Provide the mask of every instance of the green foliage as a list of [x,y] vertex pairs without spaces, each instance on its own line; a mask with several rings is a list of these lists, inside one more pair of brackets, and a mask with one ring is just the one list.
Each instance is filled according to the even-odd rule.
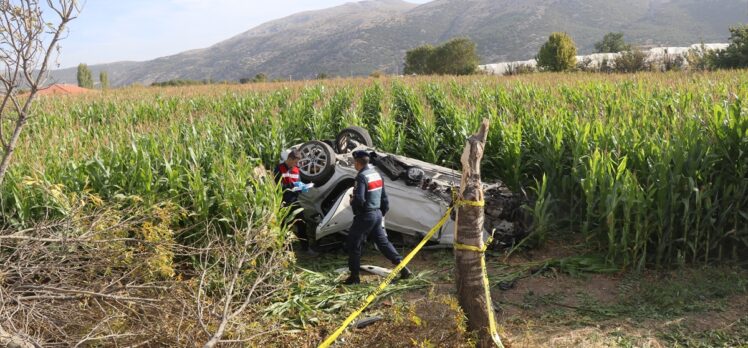
[[533,225],[529,236],[523,241],[528,241],[536,245],[542,245],[546,240],[552,226],[551,220],[552,216],[551,212],[552,198],[548,192],[546,175],[544,175],[541,181],[537,182],[533,189],[535,197],[533,207],[524,207],[532,213],[533,221]]
[[634,50],[630,51],[622,52],[621,55],[614,60],[614,69],[616,72],[627,73],[633,73],[637,72],[650,70],[649,66],[646,61],[647,57],[646,53],[640,50]]
[[669,318],[681,316],[687,313],[713,309],[716,304],[712,301],[725,300],[732,296],[748,293],[748,282],[745,277],[745,272],[738,269],[722,268],[705,268],[696,270],[683,270],[673,274],[659,282],[648,284],[642,287],[635,293],[622,294],[624,309],[643,317],[652,318]]
[[106,71],[101,71],[99,75],[100,85],[102,89],[107,89],[109,88],[109,84],[108,75]]
[[698,48],[694,48],[690,49],[686,54],[684,59],[688,64],[689,69],[695,71],[702,71],[711,70],[715,68],[715,64],[716,52],[708,50],[703,43]]
[[373,135],[377,135],[376,128],[383,113],[382,103],[384,94],[384,90],[380,84],[376,83],[364,90],[361,105],[361,110],[362,122],[365,128]]
[[413,74],[424,75],[431,73],[432,71],[430,64],[430,59],[436,50],[434,46],[430,45],[422,45],[406,52],[404,74],[409,75]]
[[93,84],[92,73],[90,69],[88,68],[87,64],[82,63],[78,65],[77,74],[78,87],[89,88],[89,89],[93,88]]
[[572,39],[567,33],[555,32],[550,35],[548,40],[541,48],[536,58],[538,63],[538,67],[545,70],[557,72],[570,70],[574,68],[576,64],[576,56],[577,50],[576,45]]
[[479,59],[476,50],[476,46],[474,42],[467,38],[455,38],[437,47],[434,53],[430,58],[429,65],[434,73],[444,75],[468,75],[475,72],[479,63]]
[[[349,313],[345,310],[357,306],[379,283],[365,283],[355,287],[347,287],[341,288],[334,279],[342,277],[332,271],[321,272],[300,268],[299,272],[295,272],[291,277],[293,286],[288,289],[288,295],[286,299],[274,303],[266,307],[263,312],[263,316],[271,318],[285,318],[280,324],[288,328],[305,329],[309,326],[330,321],[338,322],[344,319]],[[427,279],[428,273],[419,273],[410,279],[391,284],[377,297],[380,301],[398,293],[423,288],[429,285]]]
[[513,63],[508,65],[506,70],[505,75],[510,76],[520,75],[532,73],[536,72],[536,68],[528,64],[522,63]]
[[473,74],[477,69],[479,62],[475,43],[467,38],[456,38],[436,47],[429,45],[421,46],[406,52],[405,74],[421,74],[458,75],[466,75]]
[[263,73],[258,73],[252,78],[242,78],[238,81],[242,84],[251,83],[256,83],[267,82],[268,80],[267,76]]
[[730,28],[730,44],[725,50],[716,52],[714,58],[714,65],[716,68],[731,69],[748,67],[748,25],[741,26]]
[[[501,179],[516,191],[536,192],[538,199],[529,205],[539,224],[538,242],[551,232],[582,236],[588,247],[601,253],[609,266],[636,268],[745,259],[748,246],[748,121],[744,101],[748,96],[748,73],[731,71],[702,74],[641,75],[634,78],[622,77],[612,80],[564,75],[534,76],[500,82],[488,77],[400,80],[385,86],[382,81],[356,82],[336,81],[305,86],[281,85],[276,90],[239,88],[232,86],[171,89],[133,89],[83,98],[46,98],[37,105],[39,115],[28,124],[29,140],[17,150],[18,161],[0,188],[0,223],[21,228],[41,219],[65,216],[72,210],[57,196],[86,191],[109,201],[128,199],[154,204],[171,201],[186,213],[172,221],[179,240],[199,240],[206,224],[227,232],[229,225],[242,224],[259,209],[275,209],[277,189],[254,171],[261,164],[270,169],[283,149],[310,139],[330,139],[346,124],[366,125],[381,150],[431,161],[458,169],[462,146],[484,116],[491,120],[482,173],[486,181]],[[41,189],[31,182],[45,182],[56,190]]]
[[679,324],[660,335],[667,342],[673,347],[707,348],[718,347],[744,347],[748,346],[748,315],[743,317],[725,327],[694,332],[694,328]]
[[663,72],[668,71],[679,71],[684,69],[686,60],[684,56],[680,54],[671,54],[666,51],[665,50],[665,54],[654,62],[655,69]]
[[201,80],[176,79],[175,79],[170,80],[159,82],[153,82],[150,86],[157,87],[182,86],[210,85],[213,84],[231,84],[227,81],[216,81],[207,79]]
[[597,53],[616,53],[624,51],[629,51],[632,47],[624,42],[624,34],[621,32],[616,33],[610,32],[605,35],[601,41],[595,43],[594,46]]

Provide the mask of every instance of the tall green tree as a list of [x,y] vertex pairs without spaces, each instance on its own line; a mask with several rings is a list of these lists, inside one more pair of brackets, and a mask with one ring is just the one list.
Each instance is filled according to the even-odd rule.
[[436,47],[429,45],[420,46],[406,52],[404,74],[436,74],[465,75],[474,73],[477,69],[479,62],[475,43],[471,40],[467,38],[455,38]]
[[404,74],[408,75],[413,74],[428,74],[432,71],[429,66],[430,57],[435,53],[435,47],[431,45],[422,45],[406,52]]
[[612,32],[608,32],[602,39],[602,40],[594,44],[597,53],[616,53],[630,50],[630,45],[626,44],[624,38],[624,34],[621,32],[616,33]]
[[471,40],[467,38],[455,38],[437,47],[435,51],[431,56],[429,60],[429,65],[433,73],[439,74],[458,75],[468,75],[474,73],[477,69],[479,59],[476,50],[476,44]]
[[577,50],[576,45],[573,40],[568,34],[561,32],[555,32],[550,35],[548,40],[541,48],[536,58],[538,66],[544,70],[553,71],[557,72],[570,70],[574,68],[576,64],[576,56]]
[[99,75],[100,84],[102,89],[108,89],[109,87],[108,73],[104,71],[101,71]]
[[744,68],[748,67],[748,25],[742,25],[744,26],[733,27],[729,29],[730,33],[730,43],[726,50],[714,52],[712,58],[712,65],[717,68],[723,68],[727,69],[734,68]]
[[82,63],[78,65],[77,74],[78,87],[89,88],[93,88],[93,82],[91,70],[88,68],[87,64]]

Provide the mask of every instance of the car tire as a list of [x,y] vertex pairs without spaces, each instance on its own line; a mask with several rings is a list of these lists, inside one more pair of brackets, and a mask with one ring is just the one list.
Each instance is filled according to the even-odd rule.
[[335,153],[329,145],[320,141],[310,141],[303,144],[299,149],[301,156],[298,164],[301,180],[305,182],[311,182],[318,186],[324,185],[332,176],[335,171]]
[[368,131],[361,127],[355,126],[351,126],[340,131],[338,134],[335,141],[335,148],[338,154],[342,154],[350,152],[354,148],[356,147],[356,143],[369,147],[373,147],[373,141]]

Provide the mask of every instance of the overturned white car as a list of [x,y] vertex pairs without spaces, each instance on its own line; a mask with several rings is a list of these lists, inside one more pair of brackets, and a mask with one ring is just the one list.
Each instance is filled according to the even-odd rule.
[[[302,156],[298,164],[303,182],[314,183],[314,187],[299,196],[299,203],[304,209],[304,219],[315,228],[315,238],[321,246],[339,241],[340,234],[345,234],[352,224],[353,213],[347,198],[352,192],[357,171],[354,169],[352,151],[365,150],[371,154],[372,164],[383,177],[391,208],[385,218],[385,227],[394,243],[413,244],[419,241],[440,219],[452,203],[452,188],[459,186],[461,173],[450,169],[421,161],[378,151],[373,147],[371,137],[365,129],[358,127],[349,127],[340,132],[335,141],[310,141],[295,147]],[[510,245],[526,235],[525,217],[520,208],[525,198],[511,192],[502,182],[484,184],[486,218],[485,223],[486,237],[493,231],[497,245]],[[435,235],[429,243],[450,246],[454,241],[454,213]]]

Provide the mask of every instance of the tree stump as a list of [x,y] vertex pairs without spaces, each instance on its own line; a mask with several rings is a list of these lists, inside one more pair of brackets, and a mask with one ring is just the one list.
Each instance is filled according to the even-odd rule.
[[[488,281],[483,275],[484,253],[471,250],[463,250],[455,247],[456,271],[456,283],[458,300],[467,317],[469,330],[478,332],[478,347],[503,347],[498,335],[493,336],[489,326],[494,314],[491,301]],[[461,158],[463,170],[458,201],[483,201],[484,197],[481,180],[480,165],[489,128],[489,121],[484,119],[478,133],[471,136],[468,140]],[[483,206],[462,205],[458,207],[456,218],[455,242],[459,245],[473,246],[482,249],[484,248],[483,234],[484,216]]]

